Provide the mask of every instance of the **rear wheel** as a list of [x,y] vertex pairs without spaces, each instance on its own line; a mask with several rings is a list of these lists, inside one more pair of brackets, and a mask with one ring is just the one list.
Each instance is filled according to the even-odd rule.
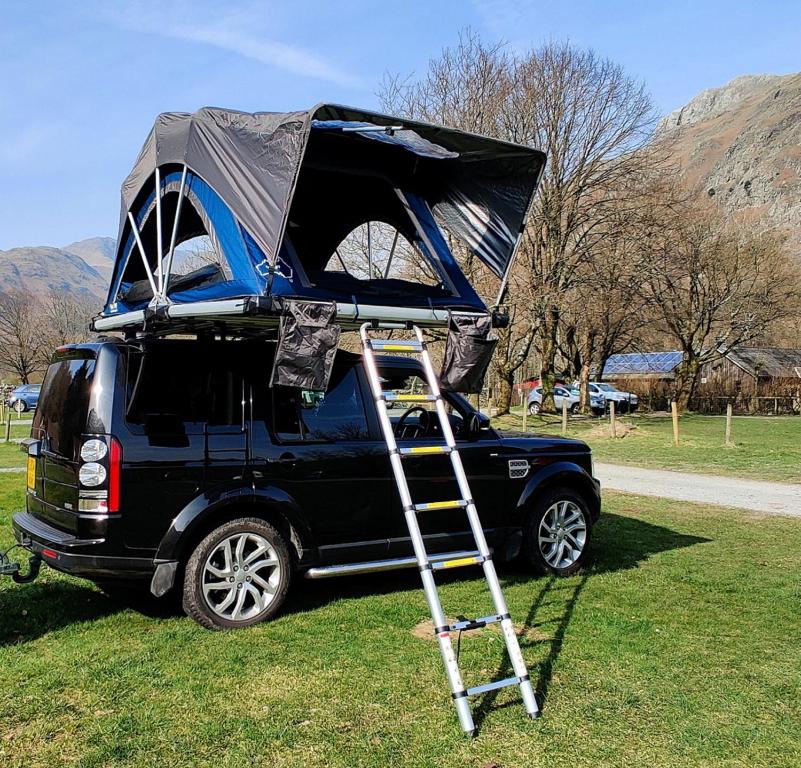
[[204,627],[216,630],[249,626],[271,618],[280,609],[286,598],[291,578],[291,563],[288,546],[280,531],[260,518],[241,518],[223,524],[209,534],[197,545],[186,566],[183,595],[183,610]]
[[532,415],[537,415],[540,413],[541,407],[540,403],[536,402],[529,403],[529,413]]
[[582,495],[566,487],[556,487],[545,492],[533,506],[529,514],[524,535],[524,556],[528,563],[541,572],[548,572],[560,575],[569,575],[580,569],[586,559],[589,546],[592,522],[588,506]]
[[571,407],[570,410],[573,415],[576,415],[580,413],[580,403],[576,402],[578,403],[574,403]]

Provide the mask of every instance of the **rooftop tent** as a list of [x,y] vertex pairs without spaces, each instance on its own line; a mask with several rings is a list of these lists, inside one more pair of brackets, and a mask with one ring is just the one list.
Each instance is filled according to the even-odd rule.
[[[487,311],[460,269],[447,244],[447,236],[458,238],[500,278],[507,272],[545,159],[538,151],[452,130],[328,104],[306,112],[252,114],[207,108],[193,114],[175,113],[160,115],[123,187],[118,251],[106,306],[94,325],[99,331],[136,323],[145,309],[177,317],[252,310],[254,298],[259,308],[269,308],[285,297],[337,303],[337,323],[354,307],[357,317],[370,317],[370,307],[399,308],[442,320],[449,310]],[[194,263],[180,256],[182,243],[203,235],[212,254]]]

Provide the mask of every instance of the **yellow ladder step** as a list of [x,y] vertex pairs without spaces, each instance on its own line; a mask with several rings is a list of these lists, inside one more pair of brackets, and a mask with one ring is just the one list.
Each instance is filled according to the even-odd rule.
[[439,454],[447,454],[451,453],[451,447],[440,445],[434,445],[432,446],[421,446],[406,448],[400,448],[399,451],[402,456],[413,456]]
[[432,511],[456,508],[463,508],[467,506],[467,501],[461,499],[457,500],[441,501],[416,504],[414,509],[418,512]]

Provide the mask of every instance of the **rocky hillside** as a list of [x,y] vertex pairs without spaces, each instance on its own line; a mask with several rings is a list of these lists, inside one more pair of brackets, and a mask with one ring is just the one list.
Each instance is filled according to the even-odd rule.
[[722,87],[703,91],[683,107],[667,116],[660,125],[657,136],[674,142],[676,157],[688,182],[701,193],[714,198],[728,211],[763,218],[788,233],[790,249],[801,259],[801,73],[782,76],[760,75],[739,77]]
[[116,239],[107,237],[96,237],[77,242],[64,246],[63,250],[80,257],[85,262],[99,272],[106,281],[110,280],[116,248]]
[[23,290],[43,295],[52,290],[68,292],[81,296],[97,304],[99,308],[106,296],[108,285],[108,273],[102,273],[78,255],[65,249],[48,247],[22,247],[0,252],[0,291]]

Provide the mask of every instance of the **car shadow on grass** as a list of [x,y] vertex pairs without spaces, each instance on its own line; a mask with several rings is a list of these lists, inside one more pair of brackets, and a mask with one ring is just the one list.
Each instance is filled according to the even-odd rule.
[[[535,679],[532,670],[532,680],[541,710],[545,709],[554,670],[567,635],[571,619],[583,591],[590,579],[596,575],[635,568],[652,556],[664,552],[706,543],[711,539],[680,533],[664,527],[633,518],[605,513],[595,528],[589,562],[585,569],[569,580],[553,576],[546,577],[531,603],[522,625],[515,622],[522,650],[546,647],[546,658],[540,665]],[[523,706],[520,697],[497,704],[499,689],[483,695],[473,712],[477,733],[490,711],[511,706]],[[552,606],[561,603],[558,618],[547,623],[556,627],[547,639],[536,639],[539,611],[547,602]],[[514,673],[506,650],[492,679],[505,679]],[[502,574],[502,581],[507,585],[532,580],[530,575]]]
[[161,618],[176,615],[180,612],[174,601],[169,599],[159,600],[148,594],[146,584],[140,588],[108,594],[94,587],[90,582],[78,579],[48,578],[29,584],[9,586],[0,592],[0,647],[30,642],[47,633],[80,623],[101,619],[129,609],[153,618]]
[[10,579],[7,588],[0,591],[0,647],[31,641],[47,633],[77,623],[94,620],[117,612],[123,608],[104,595],[79,582],[47,580],[25,585],[11,585]]

